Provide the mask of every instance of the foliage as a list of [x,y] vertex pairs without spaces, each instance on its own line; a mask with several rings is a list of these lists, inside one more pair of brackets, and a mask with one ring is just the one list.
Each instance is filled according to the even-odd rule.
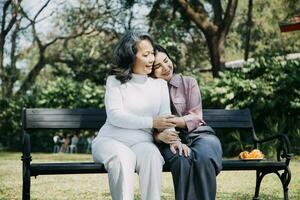
[[30,107],[35,104],[34,103],[35,99],[31,97],[27,97],[23,97],[14,99],[0,99],[0,111],[1,109],[0,116],[0,131],[1,129],[0,138],[0,144],[9,149],[14,149],[16,150],[21,148],[21,141],[22,137],[21,128],[21,124],[22,120],[21,119],[22,111],[23,107]]
[[38,107],[51,108],[80,108],[97,107],[95,108],[103,107],[104,90],[103,86],[98,86],[94,83],[88,80],[83,81],[82,83],[74,81],[70,78],[59,77],[54,81],[50,81],[44,89],[40,88],[40,93],[38,94],[37,105]]
[[[298,6],[293,5],[293,1],[289,0],[286,2],[282,0],[280,1],[258,1],[253,3],[253,16],[251,29],[250,50],[250,57],[257,55],[261,52],[270,51],[275,51],[298,52],[300,44],[300,36],[299,31],[290,32],[286,33],[281,33],[279,27],[278,23],[282,22],[290,13],[298,12],[297,9]],[[244,49],[245,45],[246,27],[246,20],[247,7],[248,1],[239,1],[239,7],[238,5],[236,16],[229,33],[226,42],[226,60],[229,61],[243,58]],[[287,6],[287,2],[292,5],[288,11],[285,7]]]
[[161,6],[155,15],[153,17],[150,12],[151,17],[150,22],[150,32],[156,39],[158,43],[165,47],[174,60],[180,71],[194,71],[205,66],[209,64],[209,59],[207,47],[204,37],[195,25],[188,18],[183,12],[175,12],[177,8],[169,1],[165,1]]
[[[21,146],[21,140],[22,136],[21,131],[21,116],[23,107],[44,108],[89,108],[91,107],[96,108],[103,107],[104,94],[104,90],[103,86],[98,86],[94,83],[88,80],[81,83],[75,81],[70,78],[64,78],[60,77],[55,80],[49,81],[45,87],[35,86],[33,93],[14,99],[1,99],[0,104],[1,113],[0,114],[0,128],[1,132],[0,137],[0,144],[9,149],[20,150]],[[34,151],[48,150],[52,148],[51,138],[53,133],[49,132],[44,134],[32,134],[32,141],[34,147],[35,147]]]
[[53,77],[66,76],[72,76],[74,80],[80,82],[86,80],[90,80],[98,84],[105,85],[105,79],[110,72],[110,69],[112,64],[111,60],[112,50],[112,43],[109,43],[108,40],[113,40],[110,35],[103,34],[101,35],[82,37],[74,40],[66,46],[63,52],[57,52],[56,48],[55,46],[49,50],[49,54],[55,54],[59,53],[62,58],[59,62],[55,63],[55,67],[52,71]]
[[[280,133],[288,134],[294,147],[299,146],[299,138],[297,134],[300,128],[299,120],[300,106],[300,60],[287,60],[277,55],[266,54],[256,58],[254,62],[239,69],[235,69],[231,71],[224,71],[219,78],[205,84],[201,83],[201,88],[205,108],[220,108],[237,109],[248,108],[251,110],[255,126],[259,136],[266,137],[271,134]],[[269,149],[269,152],[274,151]]]

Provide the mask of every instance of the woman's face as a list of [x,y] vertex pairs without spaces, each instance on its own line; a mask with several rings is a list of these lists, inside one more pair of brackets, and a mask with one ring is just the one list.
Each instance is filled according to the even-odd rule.
[[154,59],[155,59],[153,46],[152,45],[149,40],[141,40],[137,45],[137,51],[135,61],[133,67],[133,73],[137,74],[146,75],[151,73],[153,68]]
[[168,56],[165,53],[161,52],[157,52],[155,56],[154,69],[154,76],[157,78],[161,78],[167,81],[168,81],[172,78],[173,74],[174,66],[172,62]]

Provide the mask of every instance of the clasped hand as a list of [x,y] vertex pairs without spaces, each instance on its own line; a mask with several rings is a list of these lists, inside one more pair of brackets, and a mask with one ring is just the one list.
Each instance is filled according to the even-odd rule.
[[176,127],[176,124],[173,119],[175,117],[172,115],[168,116],[162,117],[154,117],[153,120],[153,128],[155,128],[159,130],[165,129],[172,128]]
[[176,150],[178,150],[179,155],[182,156],[182,152],[183,153],[185,157],[189,157],[191,152],[191,150],[187,145],[182,143],[179,141],[176,142],[171,144],[170,145],[170,149],[174,155],[175,153],[176,155]]
[[172,152],[172,153],[176,154],[177,151],[177,149],[179,154],[181,157],[182,153],[187,157],[190,156],[190,152],[191,152],[190,148],[186,145],[182,143],[178,135],[178,132],[174,131],[164,131],[159,133],[158,132],[156,140],[163,142],[167,144],[170,144],[170,149]]

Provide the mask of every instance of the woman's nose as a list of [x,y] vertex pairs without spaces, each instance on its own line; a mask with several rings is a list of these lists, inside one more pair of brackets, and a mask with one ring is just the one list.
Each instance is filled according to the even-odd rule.
[[153,56],[150,56],[149,60],[150,61],[148,62],[153,64],[155,60],[154,54]]
[[170,69],[167,64],[163,64],[162,67],[164,71],[168,71]]

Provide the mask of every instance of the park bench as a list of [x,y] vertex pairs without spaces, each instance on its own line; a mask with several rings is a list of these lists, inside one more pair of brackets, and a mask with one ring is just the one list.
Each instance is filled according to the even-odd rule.
[[[22,122],[23,140],[23,153],[22,157],[23,165],[23,199],[30,199],[30,192],[31,176],[35,177],[39,175],[70,174],[99,173],[107,173],[103,164],[96,164],[92,162],[38,163],[31,162],[32,160],[31,153],[30,134],[34,134],[34,130],[51,129],[90,129],[99,130],[101,126],[105,123],[106,117],[105,109],[24,109]],[[277,140],[277,160],[248,161],[244,161],[236,159],[223,159],[223,170],[256,170],[256,182],[255,193],[253,199],[259,199],[259,192],[261,181],[266,174],[275,173],[279,178],[282,184],[284,199],[288,200],[288,186],[291,179],[291,172],[289,166],[291,156],[289,138],[283,134],[278,134],[266,139],[259,140],[256,135],[252,121],[251,113],[249,109],[237,110],[211,109],[203,109],[204,120],[214,129],[242,129],[249,133],[252,139],[254,148],[265,143],[273,140]],[[164,167],[164,172],[169,172],[168,168]]]

